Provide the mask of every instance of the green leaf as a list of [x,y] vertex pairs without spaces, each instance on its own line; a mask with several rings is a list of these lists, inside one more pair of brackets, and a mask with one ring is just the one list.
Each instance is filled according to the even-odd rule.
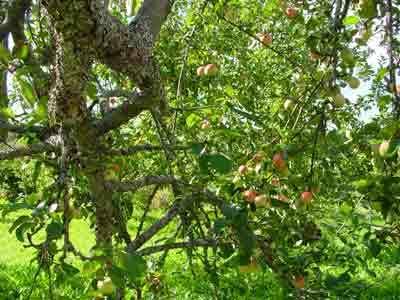
[[16,52],[15,56],[20,59],[23,60],[24,60],[28,57],[29,53],[29,47],[26,45],[22,45]]
[[186,119],[186,125],[189,127],[187,128],[191,128],[198,124],[202,119],[201,117],[193,113],[189,115]]
[[23,215],[17,218],[9,229],[9,233],[12,233],[16,228],[22,224],[31,220],[31,217],[30,217],[26,215]]
[[17,78],[21,91],[23,97],[30,106],[33,107],[34,105],[38,100],[36,93],[32,85],[26,80],[21,77],[17,77]]
[[349,26],[358,24],[360,22],[360,18],[357,16],[346,16],[348,17],[344,18],[343,23],[344,25]]
[[73,266],[64,262],[61,265],[62,270],[68,275],[71,276],[73,276],[79,273],[80,271],[80,270]]
[[233,166],[233,162],[228,158],[225,156],[221,154],[211,154],[209,155],[205,155],[201,157],[200,158],[200,162],[201,168],[203,172],[207,172],[209,168],[214,170],[219,173],[224,174],[225,174],[231,171]]
[[62,236],[63,230],[63,226],[61,223],[54,221],[53,222],[49,224],[46,228],[46,231],[49,239],[56,239]]
[[17,228],[15,232],[17,238],[20,242],[24,242],[24,233],[29,229],[35,225],[34,223],[28,222],[26,223],[24,223]]
[[134,282],[144,276],[147,270],[147,265],[145,260],[140,256],[136,254],[132,253],[124,253],[122,263],[123,270],[124,270],[130,280]]
[[6,65],[8,65],[9,62],[11,58],[11,54],[10,53],[2,44],[1,42],[0,44],[0,61]]

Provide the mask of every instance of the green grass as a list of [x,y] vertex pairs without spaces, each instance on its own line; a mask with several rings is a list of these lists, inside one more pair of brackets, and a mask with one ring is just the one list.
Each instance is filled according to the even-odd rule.
[[[242,274],[234,269],[219,269],[217,278],[209,275],[196,258],[193,263],[193,275],[187,261],[186,253],[182,251],[171,252],[162,270],[157,270],[151,266],[149,270],[160,272],[162,287],[158,289],[147,284],[143,290],[143,299],[210,300],[208,299],[230,300],[293,299],[292,291],[285,289],[269,270],[248,274]],[[33,280],[38,267],[35,261],[31,262],[34,252],[30,249],[24,248],[22,243],[16,239],[14,233],[9,233],[8,230],[18,214],[11,214],[0,220],[0,242],[2,246],[0,250],[0,299],[19,300],[25,299],[33,287],[31,299],[49,299],[49,284],[46,273],[42,272],[34,282]],[[395,267],[387,270],[384,265],[398,266],[400,259],[400,249],[392,248],[375,261],[372,267],[378,274],[375,280],[363,281],[364,275],[358,274],[358,278],[354,277],[354,289],[347,290],[345,296],[339,291],[328,291],[330,296],[323,299],[400,299],[400,279],[399,270]],[[92,299],[86,292],[90,282],[90,278],[85,278],[83,274],[79,274],[67,278],[59,285],[53,287],[54,299],[74,300],[79,299]],[[81,219],[71,222],[71,241],[83,254],[88,255],[95,241],[94,234],[85,220]],[[156,210],[152,214],[146,223],[145,228],[162,213]],[[131,221],[128,226],[132,233],[138,225]],[[152,258],[147,257],[148,263],[155,265],[158,256]],[[163,230],[165,236],[171,235],[173,224],[170,228]],[[77,260],[71,262],[78,267],[83,265]],[[358,286],[357,282],[362,282]]]

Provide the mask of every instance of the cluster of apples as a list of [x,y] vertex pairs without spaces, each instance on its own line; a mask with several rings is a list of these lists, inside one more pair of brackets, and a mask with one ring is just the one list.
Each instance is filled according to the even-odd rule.
[[218,72],[218,68],[216,64],[208,64],[206,65],[205,65],[198,67],[196,73],[197,71],[197,76],[213,76],[217,74]]
[[[271,202],[267,195],[257,192],[255,189],[251,188],[246,190],[242,194],[246,202],[250,203],[254,203],[256,207],[271,207]],[[289,171],[286,161],[282,152],[278,152],[273,155],[272,159],[272,163],[275,169],[286,177]],[[301,193],[300,198],[302,204],[306,205],[310,204],[313,198],[313,192],[306,190]],[[250,169],[245,165],[240,165],[238,169],[238,173],[242,176],[246,175]],[[257,153],[251,160],[259,164],[263,159],[263,154]],[[288,202],[289,200],[285,195],[281,194],[277,196],[277,200],[284,202]],[[279,179],[275,178],[271,180],[271,184],[275,186],[279,186]]]

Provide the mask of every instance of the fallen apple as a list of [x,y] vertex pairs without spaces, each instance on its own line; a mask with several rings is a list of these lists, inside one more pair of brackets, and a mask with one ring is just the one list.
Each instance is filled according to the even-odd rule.
[[284,104],[284,108],[285,110],[289,110],[289,109],[293,108],[294,104],[294,101],[289,99],[285,101]]
[[313,198],[313,196],[312,192],[308,191],[303,191],[301,195],[301,199],[303,204],[309,204]]
[[203,66],[199,66],[201,67],[198,67],[196,72],[197,74],[197,76],[204,76],[205,74],[205,67]]
[[209,64],[205,66],[204,70],[204,74],[207,76],[212,76],[217,74],[218,72],[218,67],[214,64]]
[[286,8],[285,13],[288,18],[295,18],[298,14],[298,9],[294,7],[290,7],[292,6]]
[[268,33],[259,33],[256,35],[259,41],[265,46],[270,46],[272,43],[272,35]]
[[245,165],[240,165],[238,169],[238,173],[241,175],[245,175],[248,171],[248,167]]

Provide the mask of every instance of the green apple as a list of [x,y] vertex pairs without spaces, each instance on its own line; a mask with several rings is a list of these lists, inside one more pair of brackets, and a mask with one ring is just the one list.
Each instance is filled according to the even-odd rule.
[[103,294],[108,295],[112,294],[114,291],[115,287],[113,283],[109,277],[107,277],[103,279],[105,280],[99,281],[97,283],[97,287],[99,292]]
[[360,81],[359,79],[355,77],[351,77],[347,82],[349,86],[353,89],[357,89],[360,85]]
[[342,107],[346,102],[346,98],[340,93],[337,94],[332,97],[334,103],[336,107]]
[[286,110],[290,110],[294,105],[294,101],[289,99],[285,101],[284,104],[284,109]]
[[385,141],[382,142],[379,146],[379,152],[380,156],[385,157],[387,154],[389,150],[390,145],[390,141],[385,140]]

